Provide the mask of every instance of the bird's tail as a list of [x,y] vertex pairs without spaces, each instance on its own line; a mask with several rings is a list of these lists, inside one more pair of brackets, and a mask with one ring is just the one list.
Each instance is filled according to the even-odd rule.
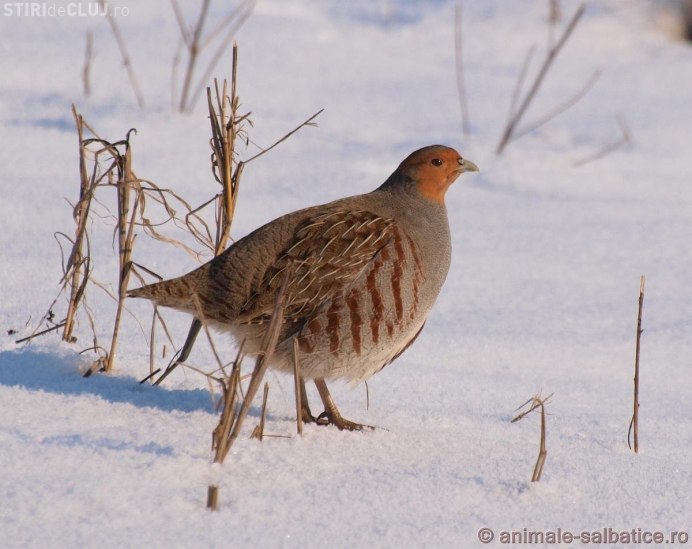
[[173,308],[185,311],[195,311],[194,296],[194,290],[191,283],[183,277],[181,277],[144,286],[127,292],[127,297],[144,298],[153,301],[156,305]]

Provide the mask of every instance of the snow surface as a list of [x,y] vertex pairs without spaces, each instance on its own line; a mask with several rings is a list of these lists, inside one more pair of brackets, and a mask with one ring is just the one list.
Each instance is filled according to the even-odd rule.
[[[0,546],[16,547],[474,547],[480,527],[502,530],[632,530],[689,531],[692,514],[691,374],[692,354],[692,204],[690,189],[690,121],[692,117],[692,50],[659,27],[659,4],[613,1],[590,2],[584,17],[551,70],[525,120],[527,124],[574,94],[598,67],[604,71],[593,90],[573,108],[534,133],[511,144],[500,158],[494,154],[519,69],[531,43],[539,46],[528,80],[536,73],[548,39],[547,1],[463,1],[463,54],[473,134],[462,137],[454,65],[454,6],[453,2],[261,0],[240,33],[240,100],[253,117],[252,141],[266,146],[323,106],[318,128],[308,128],[246,168],[234,230],[235,238],[287,211],[375,188],[411,150],[432,143],[452,144],[480,166],[482,173],[463,176],[447,195],[455,254],[449,278],[425,331],[410,352],[369,381],[370,410],[362,387],[333,386],[335,397],[346,416],[384,428],[363,435],[309,425],[302,438],[239,439],[224,465],[212,465],[209,444],[217,418],[203,377],[181,368],[159,389],[137,383],[149,371],[145,332],[127,315],[116,372],[81,379],[86,359],[77,354],[91,340],[84,320],[75,345],[61,344],[55,334],[18,346],[13,340],[30,332],[55,294],[61,271],[54,231],[73,231],[69,205],[77,197],[77,143],[69,106],[73,102],[102,136],[116,141],[134,126],[134,171],[198,203],[216,191],[209,169],[208,122],[201,100],[191,115],[170,114],[170,65],[179,35],[168,2],[125,3],[131,14],[119,19],[148,106],[142,111],[136,105],[108,24],[100,17],[0,17],[0,187],[0,329]],[[637,297],[641,274],[647,277],[641,369],[641,453],[634,456],[625,443],[631,403]],[[548,408],[547,462],[541,482],[529,482],[538,447],[539,415],[510,424],[514,408],[539,391],[555,394]],[[267,431],[294,435],[292,379],[271,373]],[[141,238],[135,256],[165,276],[180,275],[196,265],[183,251]],[[95,220],[94,254],[101,258],[96,276],[112,285],[115,262],[107,220]],[[619,138],[616,113],[630,125],[634,142],[591,164],[573,165]],[[83,98],[80,74],[87,28],[95,33],[92,97]],[[109,332],[112,303],[92,296],[102,338]],[[220,484],[220,511],[205,511],[206,486]],[[190,361],[197,366],[214,364],[208,346],[201,340]],[[169,314],[170,329],[181,344],[190,319]],[[150,314],[150,305],[137,302],[128,307],[143,320]],[[230,360],[235,351],[218,335],[219,351]],[[219,21],[228,8],[214,2],[211,18]],[[229,53],[214,74],[229,75]],[[246,423],[247,433],[257,421],[259,402]],[[562,2],[566,18],[577,3]]]

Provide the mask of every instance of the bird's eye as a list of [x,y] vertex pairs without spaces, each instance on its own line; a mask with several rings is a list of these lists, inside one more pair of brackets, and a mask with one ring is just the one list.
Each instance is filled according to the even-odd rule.
[[435,158],[430,162],[435,166],[439,166],[438,167],[442,165],[443,163],[443,161],[441,159]]

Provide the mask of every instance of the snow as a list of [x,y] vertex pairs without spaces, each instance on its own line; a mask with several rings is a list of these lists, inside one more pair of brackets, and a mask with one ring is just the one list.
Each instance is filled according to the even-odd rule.
[[[370,433],[348,433],[310,425],[302,438],[295,436],[292,379],[271,373],[267,432],[289,436],[255,441],[246,436],[259,419],[259,399],[224,465],[211,464],[210,435],[218,419],[204,377],[181,368],[160,387],[137,384],[148,373],[148,303],[127,304],[146,327],[125,316],[116,372],[82,379],[87,357],[76,354],[91,341],[87,322],[81,321],[76,345],[61,344],[54,333],[22,346],[13,341],[29,333],[54,297],[61,274],[55,231],[72,232],[70,205],[77,193],[77,142],[69,106],[71,102],[103,137],[117,141],[132,126],[135,172],[197,203],[217,192],[209,171],[209,128],[202,100],[189,116],[170,113],[170,63],[178,40],[176,23],[168,2],[141,2],[119,19],[148,106],[137,107],[107,22],[99,17],[0,17],[0,187],[0,299],[0,495],[0,544],[4,547],[386,547],[407,546],[474,547],[480,527],[502,530],[630,530],[689,531],[692,511],[690,364],[692,360],[692,199],[689,190],[689,122],[692,118],[692,50],[659,27],[660,3],[593,1],[552,68],[524,121],[528,124],[575,93],[599,67],[604,72],[584,100],[536,132],[511,144],[501,157],[494,154],[519,69],[531,43],[539,46],[527,80],[534,77],[548,41],[547,2],[463,2],[463,50],[472,135],[463,139],[454,71],[454,3],[446,1],[326,2],[261,0],[240,32],[240,97],[253,119],[251,139],[265,147],[321,108],[318,128],[306,128],[245,169],[233,233],[236,238],[287,211],[375,188],[411,150],[434,142],[452,145],[480,166],[482,173],[462,175],[447,196],[454,251],[449,279],[421,337],[407,353],[369,381],[370,409],[363,389],[334,384],[334,396],[346,417],[381,427]],[[647,275],[641,367],[640,455],[628,450],[639,275]],[[541,482],[529,482],[538,449],[539,415],[510,424],[514,409],[537,392],[554,395],[547,408],[547,460]],[[135,254],[167,278],[196,266],[188,254],[141,236]],[[108,220],[94,220],[97,278],[112,285],[115,263]],[[86,29],[94,31],[93,95],[83,98],[80,75]],[[625,118],[634,141],[593,163],[573,165],[619,138],[617,114]],[[113,304],[95,294],[92,300],[102,338],[109,333]],[[200,340],[190,361],[198,366],[214,364],[208,345]],[[170,313],[169,326],[181,344],[190,318]],[[220,511],[205,511],[206,486],[220,485]],[[236,351],[219,334],[214,343],[229,361]],[[227,53],[214,74],[227,76],[231,58]],[[228,7],[212,5],[212,20],[221,20]],[[578,5],[563,1],[566,18]]]

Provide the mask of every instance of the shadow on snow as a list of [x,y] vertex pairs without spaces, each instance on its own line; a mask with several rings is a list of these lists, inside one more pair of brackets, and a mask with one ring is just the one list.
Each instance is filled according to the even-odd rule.
[[186,390],[168,390],[146,384],[140,385],[138,380],[131,377],[120,377],[98,374],[86,379],[81,376],[79,358],[29,350],[0,352],[0,385],[23,387],[27,389],[66,395],[95,395],[106,401],[114,403],[128,403],[138,407],[148,407],[168,411],[190,412],[199,411],[214,413],[208,391],[202,389]]

